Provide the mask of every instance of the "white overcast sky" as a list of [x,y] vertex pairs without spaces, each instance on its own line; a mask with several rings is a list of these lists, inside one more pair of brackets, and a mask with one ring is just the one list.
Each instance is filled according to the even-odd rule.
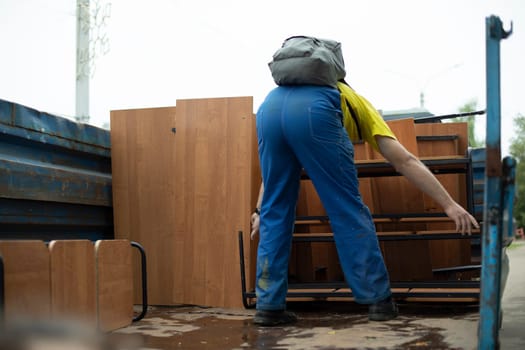
[[[502,146],[505,153],[513,134],[512,120],[518,113],[525,114],[524,82],[525,70],[525,1],[519,0],[360,0],[260,0],[99,0],[100,6],[111,3],[111,14],[104,31],[109,41],[110,51],[97,59],[91,83],[90,110],[92,124],[101,126],[109,122],[110,111],[116,109],[174,106],[177,99],[238,96],[254,96],[254,112],[269,89],[275,87],[267,64],[284,39],[292,35],[309,35],[335,39],[342,43],[349,83],[379,109],[386,111],[418,107],[420,91],[425,93],[425,107],[436,115],[455,113],[467,102],[476,99],[478,109],[485,109],[485,18],[493,14],[501,18],[507,30],[514,21],[514,34],[501,42],[502,106]],[[76,0],[0,0],[0,99],[16,102],[39,110],[72,118],[75,113],[75,86]],[[476,129],[480,137],[485,137],[485,119],[478,116]]]

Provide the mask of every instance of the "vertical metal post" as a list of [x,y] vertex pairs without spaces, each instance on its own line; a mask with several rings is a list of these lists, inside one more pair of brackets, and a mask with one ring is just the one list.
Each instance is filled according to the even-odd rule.
[[502,225],[502,174],[501,149],[501,117],[500,94],[500,41],[511,34],[504,31],[501,20],[495,16],[486,17],[486,81],[487,97],[486,144],[487,152],[486,161],[483,227],[482,238],[482,260],[480,306],[480,319],[478,331],[478,349],[495,349],[499,347],[499,341],[498,337],[501,294]]
[[248,309],[250,308],[254,308],[256,304],[250,304],[247,297],[246,284],[246,278],[244,258],[244,252],[243,235],[243,231],[239,231],[238,233],[239,249],[240,262],[241,282],[241,291],[243,303],[243,306]]
[[77,0],[77,39],[76,62],[76,108],[75,115],[77,120],[84,121],[89,120],[89,95],[90,91],[89,87],[91,70],[90,49],[90,0]]

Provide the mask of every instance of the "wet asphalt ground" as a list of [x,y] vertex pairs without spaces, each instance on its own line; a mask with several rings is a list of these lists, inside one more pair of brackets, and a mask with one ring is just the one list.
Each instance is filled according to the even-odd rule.
[[[291,302],[287,308],[297,313],[299,320],[295,325],[271,328],[254,326],[251,321],[255,310],[206,308],[194,306],[164,307],[151,307],[144,319],[128,327],[113,332],[110,336],[119,348],[148,350],[191,349],[212,349],[216,350],[245,349],[467,349],[477,349],[479,312],[477,304],[411,303],[400,304],[400,314],[398,318],[385,322],[369,322],[367,318],[367,308],[351,302]],[[503,320],[500,336],[501,349],[525,349],[525,241],[516,241],[508,250],[510,270],[502,302]]]

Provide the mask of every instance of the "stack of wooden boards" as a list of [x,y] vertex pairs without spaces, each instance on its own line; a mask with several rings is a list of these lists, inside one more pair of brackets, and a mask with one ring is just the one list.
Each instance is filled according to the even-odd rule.
[[15,240],[11,241],[0,241],[0,253],[4,267],[3,271],[5,300],[3,320],[7,326],[28,322],[46,322],[52,320],[58,322],[70,323],[74,322],[89,328],[110,331],[131,324],[133,316],[133,285],[131,243],[126,240],[101,240],[94,243],[87,240],[61,240],[51,241],[47,246],[43,241]]
[[[144,247],[148,256],[148,298],[151,305],[190,304],[223,307],[242,307],[241,283],[238,233],[242,231],[245,244],[243,249],[248,291],[254,289],[257,241],[250,241],[250,217],[256,204],[261,178],[258,157],[252,96],[227,98],[185,99],[176,101],[176,106],[111,111],[111,125],[113,201],[116,238],[136,241]],[[452,240],[380,242],[392,278],[398,280],[432,279],[433,269],[468,264],[470,260],[469,241]],[[425,158],[465,158],[467,150],[467,123],[437,124],[414,124],[412,119],[389,123],[399,139],[413,154]],[[360,178],[363,197],[373,213],[435,213],[442,210],[433,201],[414,188],[403,177]],[[307,282],[340,279],[337,257],[331,244],[307,243],[295,246],[290,268],[291,277]],[[449,221],[434,218],[427,222],[415,222],[411,218],[397,220],[383,219],[376,222],[379,235],[449,230],[454,228]],[[325,215],[313,186],[304,180],[298,208],[298,216]],[[461,205],[466,203],[465,174],[437,176]],[[382,163],[381,157],[366,144],[355,144],[357,163]],[[329,225],[301,225],[296,226],[303,234],[330,233]],[[140,302],[140,279],[135,277],[135,302]],[[434,141],[425,140],[424,136],[442,135],[447,137]],[[140,276],[138,259],[134,262],[135,276]]]
[[[177,100],[176,107],[166,107],[111,111],[111,137],[113,198],[115,237],[135,241],[144,246],[148,259],[148,303],[152,305],[188,304],[224,307],[242,307],[239,259],[238,231],[244,232],[245,241],[249,241],[250,216],[255,206],[261,179],[258,161],[252,97],[220,98]],[[246,266],[255,266],[255,255],[253,246],[245,248]],[[140,281],[135,280],[135,301],[140,302]],[[134,260],[134,267],[138,275],[140,261]]]

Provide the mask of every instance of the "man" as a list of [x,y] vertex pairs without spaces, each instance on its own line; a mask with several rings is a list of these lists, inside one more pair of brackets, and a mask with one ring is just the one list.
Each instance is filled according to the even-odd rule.
[[[360,197],[352,143],[358,133],[393,165],[396,170],[443,207],[444,211],[456,224],[457,232],[471,234],[471,226],[478,227],[476,220],[451,197],[429,169],[399,143],[375,108],[365,99],[353,91],[343,80],[336,87],[309,85],[279,86],[269,93],[257,112],[256,119],[259,155],[263,181],[256,211],[252,216],[252,237],[259,232],[260,238],[258,249],[256,281],[257,310],[253,323],[265,326],[288,324],[296,321],[296,316],[286,310],[287,273],[301,172],[303,168],[311,179],[329,217],[342,270],[357,303],[369,304],[369,319],[373,321],[385,321],[396,317],[398,313],[397,307],[391,297],[389,278],[379,246],[371,214]],[[345,109],[347,100],[355,114],[352,118]]]

